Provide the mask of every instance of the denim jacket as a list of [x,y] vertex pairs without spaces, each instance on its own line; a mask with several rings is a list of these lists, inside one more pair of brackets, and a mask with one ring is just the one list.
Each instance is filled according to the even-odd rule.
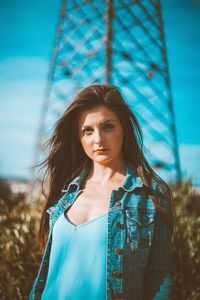
[[[141,177],[137,175],[132,165],[128,162],[126,165],[126,176],[124,182],[117,190],[112,190],[108,215],[108,235],[107,246],[106,269],[106,300],[118,299],[129,300],[169,300],[173,299],[172,284],[172,268],[171,245],[171,229],[169,224],[156,211],[155,206],[143,184]],[[39,270],[31,289],[29,296],[29,300],[36,300],[40,299],[47,279],[48,268],[52,239],[52,231],[55,223],[59,217],[68,207],[72,205],[77,197],[81,192],[80,186],[81,182],[88,173],[88,170],[83,170],[68,186],[63,195],[56,204],[48,208],[50,230]],[[157,196],[157,202],[168,216],[172,216],[172,211],[169,198],[164,191],[153,180],[151,188],[153,194]]]

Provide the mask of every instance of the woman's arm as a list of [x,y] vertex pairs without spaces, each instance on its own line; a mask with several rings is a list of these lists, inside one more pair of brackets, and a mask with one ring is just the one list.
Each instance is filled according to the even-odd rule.
[[[144,300],[170,300],[175,299],[173,288],[173,266],[171,246],[172,231],[170,223],[165,220],[162,216],[156,213],[155,222],[154,236],[149,256],[144,278]],[[161,192],[158,203],[163,209],[165,213],[173,220],[173,216],[171,204],[168,194]]]

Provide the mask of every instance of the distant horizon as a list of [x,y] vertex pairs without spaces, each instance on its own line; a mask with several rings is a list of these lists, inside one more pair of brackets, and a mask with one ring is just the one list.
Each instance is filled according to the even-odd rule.
[[[31,181],[31,178],[12,177],[1,177],[0,175],[0,179],[7,181],[7,182],[12,181],[18,181],[22,183],[27,184]],[[196,184],[190,179],[192,178],[184,178],[183,176],[182,181],[183,182],[190,180],[191,180],[193,188],[195,188],[200,194],[200,184]],[[169,185],[171,182],[166,181]],[[172,182],[173,183],[171,184],[175,183],[176,182]]]
[[[32,179],[31,176],[29,178],[28,176],[26,177],[15,175],[17,176],[13,175],[15,176],[12,175],[8,176],[2,176],[0,173],[0,179],[2,179],[8,181],[12,180],[29,182]],[[192,182],[193,187],[199,187],[200,189],[200,185],[199,183],[195,183],[194,181],[195,180],[187,176],[182,175],[184,176],[182,176],[182,181],[186,181],[191,180]],[[155,168],[154,171],[156,172]],[[166,182],[168,182],[167,180]]]

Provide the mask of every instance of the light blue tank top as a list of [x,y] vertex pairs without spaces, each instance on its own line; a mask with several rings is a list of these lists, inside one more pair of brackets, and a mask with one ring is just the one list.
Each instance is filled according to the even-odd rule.
[[106,257],[107,235],[107,223],[108,211],[94,219],[77,226],[73,224],[65,217],[64,213],[59,217],[54,226],[52,236],[52,242],[47,279],[46,284],[41,299],[46,300],[52,299],[59,300],[101,300],[106,299]]

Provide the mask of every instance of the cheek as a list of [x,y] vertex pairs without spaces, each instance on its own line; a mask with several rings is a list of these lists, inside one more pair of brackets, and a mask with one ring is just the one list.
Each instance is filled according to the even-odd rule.
[[120,130],[118,130],[114,132],[109,136],[109,140],[113,142],[113,143],[120,144],[122,143],[123,139],[123,134],[122,130],[118,129]]
[[81,138],[81,141],[80,139],[83,148],[85,151],[89,150],[90,146],[91,148],[91,143],[90,139],[84,138],[85,137]]

